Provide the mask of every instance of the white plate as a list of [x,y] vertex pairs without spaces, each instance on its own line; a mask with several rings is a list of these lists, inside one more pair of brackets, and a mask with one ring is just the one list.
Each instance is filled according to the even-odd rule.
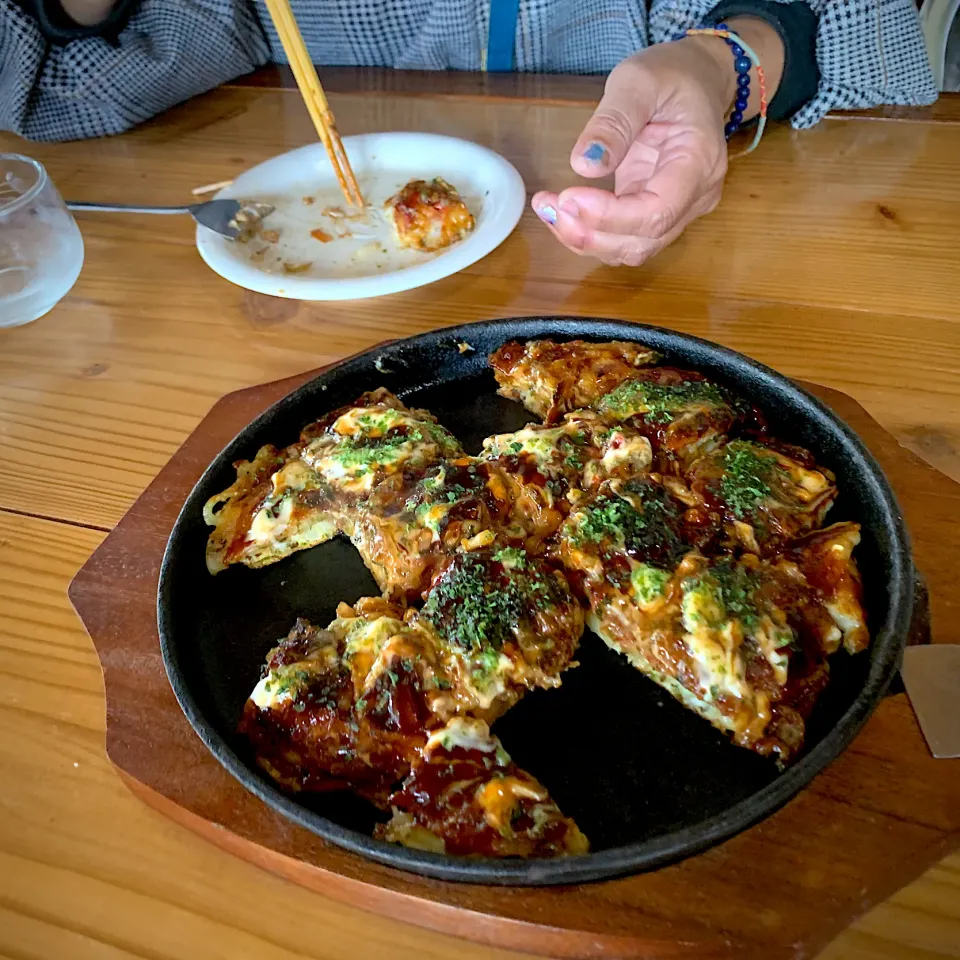
[[[365,199],[377,218],[385,200],[410,180],[442,177],[458,189],[476,219],[476,228],[465,239],[435,254],[395,249],[397,245],[354,236],[323,244],[309,235],[312,228],[333,232],[330,221],[320,211],[344,202],[323,147],[319,142],[287,153],[249,169],[216,196],[265,201],[278,209],[264,221],[264,228],[279,230],[280,238],[277,244],[232,242],[199,225],[195,241],[201,257],[217,274],[240,286],[269,295],[305,300],[336,300],[372,297],[419,287],[458,272],[493,251],[512,232],[525,207],[525,187],[517,170],[501,156],[477,144],[444,136],[415,133],[383,133],[344,138],[344,144]],[[302,273],[286,273],[283,265],[312,264]],[[380,232],[386,236],[385,220]]]

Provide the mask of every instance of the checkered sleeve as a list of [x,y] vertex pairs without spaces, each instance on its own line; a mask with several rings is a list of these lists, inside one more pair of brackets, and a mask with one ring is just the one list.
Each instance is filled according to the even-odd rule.
[[[811,127],[831,110],[868,108],[882,104],[912,105],[932,103],[937,95],[914,0],[806,0],[818,17],[817,56],[821,76],[817,95],[793,115],[791,123],[798,128]],[[716,0],[653,0],[650,12],[650,30],[653,43],[672,39],[705,20],[716,5]]]
[[252,4],[236,0],[144,0],[114,43],[103,37],[80,38],[61,46],[48,43],[35,20],[14,0],[0,0],[0,127],[34,140],[68,140],[119,133],[170,107],[266,63],[270,52]]

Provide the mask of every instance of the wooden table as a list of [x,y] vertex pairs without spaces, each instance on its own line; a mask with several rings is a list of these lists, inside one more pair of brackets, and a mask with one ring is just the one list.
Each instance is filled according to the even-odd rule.
[[[467,271],[422,290],[355,304],[303,304],[248,294],[211,274],[196,255],[189,221],[153,218],[83,217],[87,261],[76,289],[50,316],[0,337],[0,955],[10,958],[238,958],[503,958],[519,956],[385,920],[297,888],[211,847],[133,799],[105,759],[103,687],[96,656],[65,595],[68,581],[218,397],[231,390],[307,370],[386,338],[497,315],[551,312],[615,316],[657,323],[722,341],[782,370],[850,393],[907,446],[946,473],[960,480],[960,129],[958,101],[945,100],[933,110],[829,119],[813,132],[772,131],[757,154],[732,166],[722,206],[653,263],[639,270],[606,268],[562,251],[530,213],[503,247]],[[312,139],[311,126],[299,98],[267,79],[221,89],[119,139],[64,145],[27,144],[0,135],[0,149],[25,151],[43,161],[64,195],[80,200],[183,202],[191,187],[232,176],[250,165]],[[342,70],[328,79],[342,133],[410,129],[450,133],[486,144],[511,159],[532,191],[575,182],[565,159],[598,90],[595,81],[452,77],[445,96],[430,95],[422,78]],[[960,855],[954,855],[859,921],[822,955],[833,960],[960,957]],[[934,609],[946,612],[952,598],[935,598]]]

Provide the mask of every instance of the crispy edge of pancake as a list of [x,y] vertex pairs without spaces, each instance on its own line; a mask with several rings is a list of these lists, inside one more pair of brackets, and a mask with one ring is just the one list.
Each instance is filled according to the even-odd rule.
[[565,413],[590,407],[638,369],[656,363],[660,358],[659,354],[641,345],[627,341],[611,341],[596,343],[579,340],[560,342],[547,339],[539,339],[522,343],[510,341],[502,345],[488,358],[503,397],[522,403],[531,412],[550,423]]

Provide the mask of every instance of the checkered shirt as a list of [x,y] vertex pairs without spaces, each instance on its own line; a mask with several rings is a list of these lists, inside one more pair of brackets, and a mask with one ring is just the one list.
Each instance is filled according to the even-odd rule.
[[[37,140],[65,140],[119,133],[167,108],[272,61],[284,62],[284,55],[263,4],[237,0],[144,0],[115,42],[101,37],[78,39],[61,46],[49,44],[36,23],[14,0],[0,0],[0,127]],[[313,59],[317,64],[386,66],[401,69],[482,70],[491,0],[293,0],[292,6]],[[796,113],[791,122],[798,128],[812,126],[829,110],[870,107],[879,104],[926,104],[936,99],[935,89],[913,0],[807,0],[819,19],[817,51],[821,80],[817,96]],[[643,0],[521,0],[514,44],[517,71],[601,75],[647,44],[670,40],[707,17],[717,0],[655,0],[649,5]]]

